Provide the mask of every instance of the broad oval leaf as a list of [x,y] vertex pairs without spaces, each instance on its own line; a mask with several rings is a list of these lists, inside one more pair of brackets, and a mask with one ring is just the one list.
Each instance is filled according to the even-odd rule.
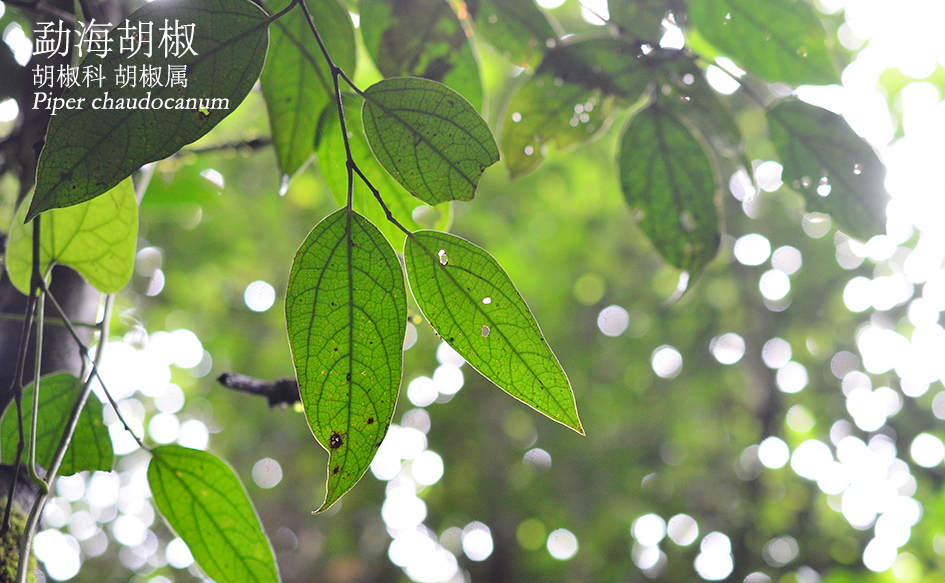
[[461,23],[447,0],[361,0],[360,5],[360,27],[365,46],[381,73],[386,77],[414,76],[444,83],[462,95],[479,111],[482,107],[482,86],[476,59]]
[[[314,152],[319,113],[334,103],[334,88],[332,76],[303,12],[296,8],[272,24],[269,53],[260,80],[268,110],[273,142],[282,176],[292,177]],[[334,62],[345,71],[353,74],[356,54],[354,31],[349,12],[335,0],[308,1],[306,4]],[[268,6],[274,13],[288,5],[289,0],[281,0]]]
[[567,376],[545,340],[534,317],[509,277],[493,257],[483,249],[459,237],[437,231],[418,231],[406,239],[405,256],[408,279],[419,308],[438,334],[472,366],[500,388],[537,411],[583,435],[573,393]]
[[715,202],[716,192],[714,172],[710,159],[700,143],[685,126],[666,111],[654,104],[636,114],[626,127],[621,139],[618,160],[621,187],[629,206],[643,216],[638,220],[642,229],[665,260],[675,267],[697,275],[716,254],[720,243],[719,217]]
[[406,292],[401,265],[395,253],[378,229],[365,218],[343,207],[316,225],[298,250],[291,269],[286,295],[286,317],[289,340],[306,417],[316,439],[329,453],[327,497],[318,511],[325,510],[355,485],[368,468],[390,425],[401,380],[407,309]]
[[208,576],[218,582],[238,582],[252,583],[279,582],[279,577],[273,550],[245,489],[235,472],[224,461],[209,453],[176,445],[164,445],[151,450],[152,457],[148,469],[148,481],[155,505],[168,524],[187,545],[198,566]]
[[499,160],[498,148],[488,126],[468,101],[445,85],[420,78],[394,78],[374,84],[364,92],[363,123],[366,136],[377,160],[410,193],[431,206],[450,200],[468,201],[473,198],[480,178],[485,169]]
[[[71,88],[61,96],[84,107],[57,111],[52,118],[38,164],[36,189],[27,220],[46,210],[74,205],[104,193],[146,163],[164,158],[204,135],[239,105],[255,83],[262,68],[268,44],[267,15],[258,6],[246,0],[162,0],[146,4],[124,21],[134,27],[140,22],[154,22],[155,37],[152,56],[147,56],[143,50],[130,57],[115,50],[103,58],[90,54],[80,65],[100,65],[106,73],[100,88],[96,82]],[[115,71],[122,67],[163,69],[166,77],[169,66],[186,66],[186,86],[146,87],[140,82],[122,87]],[[159,30],[165,21],[194,24],[192,48],[196,55],[186,51],[179,58],[158,48]]]
[[865,241],[871,237],[885,232],[887,205],[890,199],[884,185],[886,169],[871,146],[855,132],[841,116],[821,108],[793,99],[779,104],[766,114],[770,136],[783,166],[783,181],[804,196],[808,210],[829,213],[842,230],[852,236]]
[[[447,202],[431,207],[413,197],[378,164],[365,137],[361,120],[361,99],[354,95],[344,95],[345,113],[349,145],[360,170],[381,194],[385,203],[399,222],[410,231],[426,228],[446,230],[451,222],[451,204]],[[337,110],[328,107],[323,112],[317,137],[318,168],[340,207],[347,203],[348,174]],[[386,215],[370,190],[359,177],[354,177],[353,209],[376,225],[395,249],[403,248],[405,233],[387,219]]]
[[793,85],[838,83],[840,79],[837,67],[828,48],[827,34],[809,2],[794,0],[771,0],[763,2],[752,0],[700,0],[689,4],[688,16],[691,23],[706,40],[752,72],[772,82],[780,81]]
[[[76,270],[94,287],[104,293],[114,293],[123,288],[131,278],[137,242],[138,210],[131,179],[127,178],[102,196],[71,207],[55,209],[43,216],[40,232],[41,237],[40,266],[42,273],[53,263],[65,264]],[[7,266],[11,282],[25,295],[29,291],[32,268],[32,224],[24,224],[22,220],[26,210],[25,204],[17,214],[18,219],[13,225],[7,250]]]
[[[36,461],[44,468],[49,468],[73,408],[83,386],[83,382],[68,373],[60,373],[41,378],[39,412],[36,441]],[[88,398],[78,421],[71,441],[60,466],[58,475],[67,476],[83,471],[110,471],[114,463],[114,452],[108,430],[103,421],[103,406],[97,398]],[[2,461],[6,464],[13,464],[19,435],[15,403],[10,403],[0,424],[0,443],[2,447]],[[30,421],[34,392],[34,383],[24,389],[22,401],[26,441],[30,440]]]
[[549,21],[533,0],[467,0],[465,4],[469,13],[476,25],[476,29],[500,52],[518,66],[532,68],[536,67],[541,60],[546,48],[557,43],[558,36]]
[[538,167],[544,159],[546,144],[552,144],[560,150],[593,139],[610,125],[616,98],[629,102],[637,100],[649,85],[651,78],[637,47],[616,39],[603,38],[575,42],[549,51],[534,76],[523,84],[507,106],[501,130],[502,151],[512,177],[527,173]]

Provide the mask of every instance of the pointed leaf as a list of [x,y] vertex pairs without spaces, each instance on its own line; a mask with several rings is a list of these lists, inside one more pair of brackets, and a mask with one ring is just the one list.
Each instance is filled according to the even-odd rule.
[[[127,285],[132,273],[137,241],[138,211],[131,179],[127,178],[102,196],[68,208],[54,209],[43,218],[41,225],[41,271],[45,272],[48,266],[54,263],[69,265],[83,276],[92,286],[105,293],[115,293]],[[32,268],[32,224],[22,223],[27,207],[23,205],[11,230],[7,256],[7,266],[11,281],[24,294],[28,293]]]
[[405,257],[410,286],[419,307],[438,334],[472,366],[504,391],[543,414],[583,435],[583,431],[568,378],[544,338],[533,315],[508,276],[495,259],[483,249],[459,237],[435,231],[420,231],[407,238]]
[[488,126],[471,105],[457,93],[444,85],[420,78],[398,78],[382,81],[369,87],[364,93],[363,121],[365,133],[376,158],[392,176],[412,194],[432,206],[449,200],[471,200],[483,171],[499,160],[498,148]]
[[272,548],[246,491],[233,469],[222,460],[209,453],[176,445],[164,445],[151,450],[153,457],[148,468],[148,480],[155,505],[168,524],[187,545],[198,566],[209,577],[219,582],[236,581],[250,583],[279,582],[279,577]]
[[360,26],[365,46],[381,73],[386,77],[414,76],[428,79],[446,84],[465,97],[479,111],[482,107],[482,87],[477,62],[462,25],[447,0],[361,0],[360,5]]
[[750,71],[772,82],[781,81],[792,85],[840,83],[839,73],[828,48],[827,34],[812,7],[806,1],[788,0],[771,0],[763,2],[752,0],[702,0],[689,3],[688,17],[691,23],[705,39]]
[[518,66],[533,68],[539,64],[547,46],[553,46],[557,41],[557,34],[544,14],[537,6],[533,0],[468,0],[465,4],[470,15],[476,24],[476,29],[497,49]]
[[808,210],[829,213],[845,233],[864,241],[875,235],[885,233],[886,207],[890,199],[884,185],[886,169],[871,146],[853,130],[841,116],[798,100],[789,100],[781,103],[766,114],[770,136],[783,166],[783,181],[805,196]]
[[[356,96],[345,95],[345,115],[352,155],[360,169],[381,194],[386,204],[398,221],[411,231],[424,228],[447,229],[451,221],[451,203],[441,203],[434,208],[420,202],[412,196],[379,165],[373,155],[364,133],[361,121],[361,100]],[[317,152],[319,169],[339,205],[345,205],[347,194],[347,169],[338,115],[334,108],[327,108],[323,113],[319,126]],[[389,221],[368,187],[358,178],[354,178],[353,209],[376,225],[395,249],[403,247],[406,234]]]
[[[41,378],[39,412],[36,443],[36,460],[42,467],[49,468],[74,405],[82,389],[82,382],[70,374],[61,373]],[[109,433],[103,422],[103,406],[95,397],[88,399],[79,418],[73,437],[62,461],[58,474],[66,476],[83,471],[110,471],[114,463],[114,454]],[[3,446],[2,461],[6,464],[13,464],[19,435],[15,403],[6,410],[0,425],[0,442]],[[24,389],[23,402],[24,426],[27,442],[30,438],[30,416],[33,401],[34,387],[32,383]]]
[[675,267],[697,275],[716,254],[720,241],[719,215],[715,203],[716,190],[712,165],[702,145],[684,125],[657,105],[652,105],[635,115],[623,132],[618,157],[621,187],[629,206],[641,213],[640,226],[666,261]]
[[303,407],[315,438],[329,453],[327,497],[318,511],[326,509],[354,486],[368,468],[389,427],[393,414],[401,379],[407,307],[402,268],[393,250],[378,229],[362,216],[343,208],[328,216],[315,227],[299,249],[292,266],[286,296],[286,318],[289,338]]
[[[315,136],[320,112],[334,103],[334,87],[330,71],[302,10],[294,9],[271,25],[270,48],[260,80],[269,115],[273,141],[282,175],[291,176],[311,157],[315,149]],[[335,0],[310,1],[306,3],[318,31],[325,31],[323,40],[336,65],[353,75],[356,55],[353,25],[348,11]],[[289,0],[280,0],[267,6],[275,13],[289,4]]]
[[562,46],[548,52],[535,75],[520,88],[507,107],[501,131],[502,151],[513,177],[532,171],[543,162],[546,144],[552,144],[560,150],[591,140],[609,126],[614,108],[614,96],[630,103],[639,98],[650,83],[650,75],[637,47],[615,39],[592,39]]
[[[105,73],[103,84],[91,83],[69,88],[61,97],[83,104],[83,108],[58,110],[50,122],[45,145],[38,162],[36,191],[26,220],[46,210],[78,204],[104,193],[146,163],[164,158],[204,135],[241,103],[254,84],[262,68],[268,43],[267,16],[258,6],[246,0],[163,0],[146,4],[130,15],[126,22],[133,28],[140,22],[152,22],[155,36],[152,56],[148,57],[143,50],[131,57],[114,50],[103,58],[91,54],[80,66],[100,65]],[[161,68],[167,74],[169,64],[186,66],[187,86],[145,87],[140,83],[121,88],[116,70],[120,67]],[[178,58],[158,48],[159,32],[166,20],[194,26],[192,49],[196,55],[186,52]],[[146,109],[137,108],[141,104],[148,104]]]

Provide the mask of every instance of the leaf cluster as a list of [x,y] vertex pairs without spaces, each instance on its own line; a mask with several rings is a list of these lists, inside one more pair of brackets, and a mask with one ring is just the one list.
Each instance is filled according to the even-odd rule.
[[[739,121],[707,80],[706,69],[717,56],[726,55],[746,72],[730,72],[764,117],[787,184],[800,193],[809,209],[829,213],[848,234],[864,239],[884,230],[884,167],[875,153],[838,115],[779,93],[778,87],[837,82],[838,72],[828,36],[811,5],[801,1],[710,0],[685,4],[673,0],[615,1],[605,33],[561,35],[560,25],[529,0],[468,2],[459,14],[444,0],[361,0],[359,36],[382,79],[362,90],[351,79],[359,62],[357,35],[347,8],[335,0],[275,1],[264,9],[246,0],[155,0],[129,15],[128,20],[177,20],[195,24],[194,54],[184,59],[190,81],[186,88],[75,87],[63,97],[93,99],[105,91],[125,101],[226,99],[233,110],[261,80],[280,177],[286,186],[314,161],[342,207],[315,224],[292,261],[285,302],[286,325],[303,408],[314,437],[329,454],[325,510],[351,489],[368,469],[391,424],[401,383],[409,294],[439,336],[480,373],[516,399],[583,435],[571,384],[521,295],[499,263],[486,250],[447,232],[452,201],[472,201],[484,172],[503,157],[512,178],[535,171],[554,148],[561,150],[589,143],[620,121],[617,160],[620,188],[642,231],[667,263],[698,276],[718,253],[722,231],[720,195],[734,169],[752,172]],[[135,252],[137,210],[131,178],[143,166],[173,154],[211,131],[230,111],[200,107],[175,110],[65,110],[52,118],[38,163],[35,192],[10,234],[6,266],[21,291],[37,294],[35,279],[56,262],[72,266],[100,291],[114,293],[128,282]],[[244,488],[227,463],[209,454],[172,445],[151,449],[150,484],[160,513],[188,544],[202,570],[219,581],[277,581],[274,555]],[[485,41],[525,72],[500,114],[498,141],[480,113],[487,107],[474,46]],[[102,449],[101,411],[87,405],[79,427],[64,439],[72,447],[61,472],[110,468],[111,456]],[[42,416],[36,430],[41,463],[56,450],[55,430],[70,407],[76,379],[52,376],[40,396]],[[660,47],[665,21],[685,34],[687,48]],[[169,57],[139,55],[122,64],[167,66]],[[2,424],[3,443],[16,442],[14,417],[7,413]],[[29,220],[42,233],[31,244]]]

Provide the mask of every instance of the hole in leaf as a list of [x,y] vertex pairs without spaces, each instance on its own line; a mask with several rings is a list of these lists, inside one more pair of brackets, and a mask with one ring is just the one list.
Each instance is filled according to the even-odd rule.
[[491,328],[487,325],[483,325],[481,329],[481,334],[483,338],[488,337],[491,332]]

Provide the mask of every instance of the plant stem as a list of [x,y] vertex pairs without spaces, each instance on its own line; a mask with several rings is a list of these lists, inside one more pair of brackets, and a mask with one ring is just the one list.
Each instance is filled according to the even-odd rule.
[[[98,346],[91,374],[86,379],[73,407],[59,443],[46,474],[46,483],[51,487],[56,478],[57,474],[73,436],[80,416],[90,394],[93,380],[98,376],[97,372],[108,337],[109,324],[114,300],[114,294],[108,294],[105,300],[104,313],[100,327]],[[17,577],[17,583],[26,583],[29,555],[31,551],[31,543],[37,529],[41,512],[49,493],[48,489],[41,491],[34,503],[24,529],[23,537],[21,541]],[[34,393],[34,403],[39,402]]]
[[364,94],[332,59],[328,50],[316,28],[313,18],[303,0],[296,0],[301,6],[313,34],[328,65],[332,75],[336,103],[346,155],[346,167],[348,176],[347,197],[347,206],[350,211],[353,207],[353,197],[354,177],[355,173],[370,190],[382,208],[388,221],[409,236],[412,232],[395,219],[392,213],[384,202],[379,192],[360,169],[352,155],[344,112],[344,107],[340,87],[339,78],[343,79],[348,86],[363,98]]

